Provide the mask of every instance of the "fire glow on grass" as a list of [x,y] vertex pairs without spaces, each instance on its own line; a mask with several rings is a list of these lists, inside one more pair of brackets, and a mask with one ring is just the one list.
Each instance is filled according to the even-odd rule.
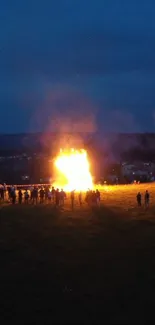
[[93,185],[92,177],[90,171],[87,153],[84,149],[78,150],[73,149],[65,151],[61,150],[60,148],[60,152],[55,161],[55,165],[58,173],[58,177],[60,185],[61,186],[67,191],[75,190],[80,191],[85,191],[89,189],[92,189]]

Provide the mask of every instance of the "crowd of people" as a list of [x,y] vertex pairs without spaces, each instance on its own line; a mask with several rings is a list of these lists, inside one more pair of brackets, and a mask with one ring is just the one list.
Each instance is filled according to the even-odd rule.
[[66,200],[70,199],[71,207],[74,208],[75,202],[75,198],[78,202],[81,207],[85,201],[88,205],[99,205],[100,201],[100,194],[99,190],[94,191],[90,190],[89,190],[84,194],[82,191],[77,193],[75,190],[71,191],[71,192],[66,194],[66,193],[63,189],[55,188],[53,185],[52,188],[49,186],[41,186],[40,188],[36,186],[33,186],[28,189],[17,188],[16,186],[8,186],[8,188],[5,184],[0,186],[0,201],[2,202],[7,201],[13,204],[17,204],[15,203],[22,204],[22,203],[29,204],[37,204],[50,203],[56,206],[57,207],[63,207],[65,204]]
[[[17,203],[20,204],[24,203],[27,204],[37,204],[50,203],[58,207],[64,207],[65,203],[70,201],[70,203],[73,210],[76,201],[80,205],[78,206],[82,206],[85,201],[89,206],[99,206],[101,198],[99,190],[89,190],[85,193],[81,192],[77,192],[74,190],[66,194],[66,192],[62,189],[57,188],[48,186],[44,186],[39,187],[35,186],[32,186],[23,190],[22,188],[18,188],[15,186],[8,186],[4,185],[0,185],[0,202],[2,203],[5,201],[15,204]],[[147,189],[144,195],[144,204],[145,208],[149,208],[150,198],[150,194]],[[142,205],[142,195],[139,191],[136,196],[137,203],[140,208]]]

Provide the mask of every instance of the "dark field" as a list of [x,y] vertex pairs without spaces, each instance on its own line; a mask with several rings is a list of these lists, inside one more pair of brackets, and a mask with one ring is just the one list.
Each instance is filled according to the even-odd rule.
[[[155,304],[155,203],[154,198],[155,186],[148,187],[142,186],[115,187],[111,192],[104,191],[101,208],[91,209],[85,206],[81,209],[77,206],[73,213],[67,205],[64,211],[59,211],[51,206],[0,206],[0,255],[1,261],[0,324],[12,323],[17,324],[128,324],[144,324],[155,320],[154,308]],[[138,209],[135,204],[135,194],[140,188],[143,192],[147,187],[151,192],[151,206],[147,212],[144,208]]]

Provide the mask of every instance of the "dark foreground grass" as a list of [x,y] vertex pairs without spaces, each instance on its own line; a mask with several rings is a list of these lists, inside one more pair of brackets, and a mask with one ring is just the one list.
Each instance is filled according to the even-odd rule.
[[103,206],[99,209],[91,210],[85,208],[81,210],[77,208],[74,212],[67,210],[59,211],[49,206],[29,207],[8,206],[0,209],[0,257],[1,261],[0,324],[10,323],[19,324],[122,324],[143,324],[147,322],[155,321],[155,223],[153,206],[148,212],[136,209],[126,211],[121,208]]

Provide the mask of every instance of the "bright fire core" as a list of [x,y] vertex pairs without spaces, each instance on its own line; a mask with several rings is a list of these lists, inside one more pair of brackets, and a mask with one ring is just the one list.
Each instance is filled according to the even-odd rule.
[[75,190],[80,191],[85,191],[92,188],[93,186],[92,176],[91,176],[89,163],[88,160],[87,153],[84,149],[80,150],[76,150],[72,149],[68,151],[66,151],[60,150],[60,154],[57,157],[55,161],[55,165],[57,169],[59,175],[58,176],[60,186],[64,186],[62,187],[67,191]]

